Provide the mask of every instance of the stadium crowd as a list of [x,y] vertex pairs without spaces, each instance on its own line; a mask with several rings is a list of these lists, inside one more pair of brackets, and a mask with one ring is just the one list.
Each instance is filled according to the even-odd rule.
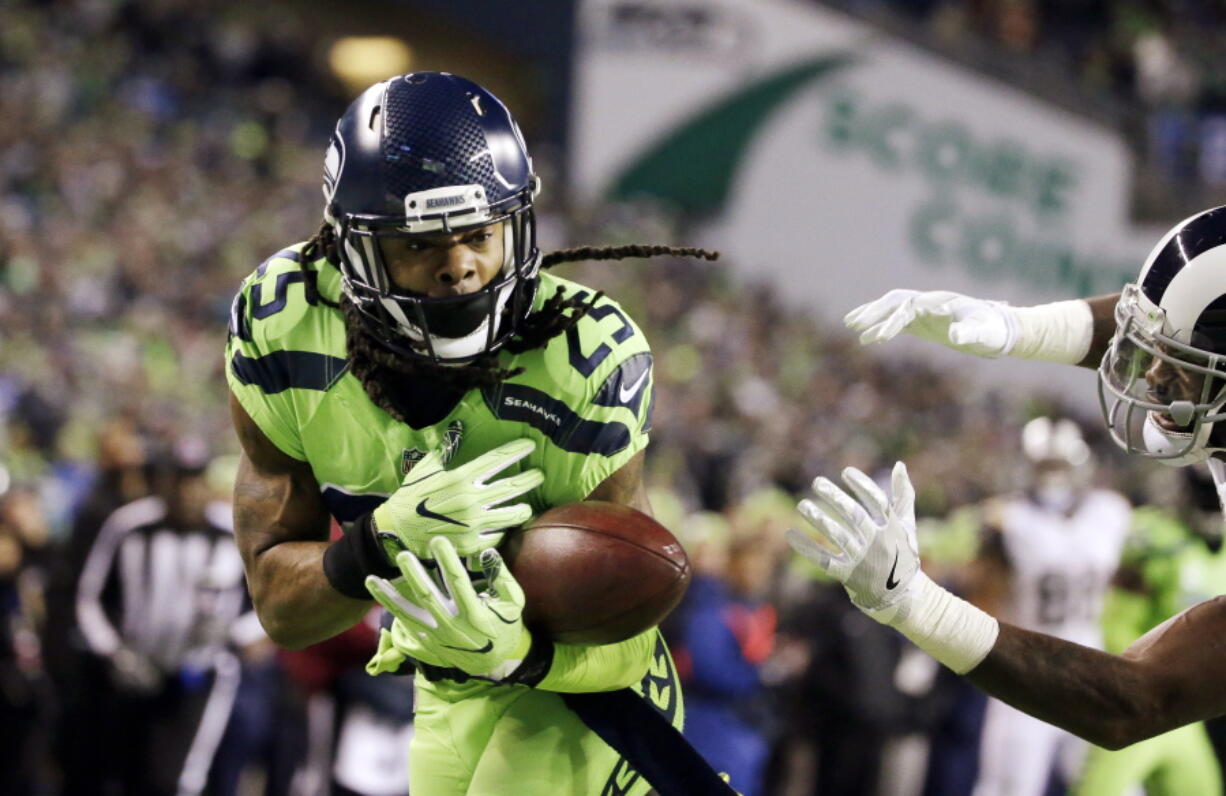
[[1217,204],[1226,178],[1226,62],[1212,41],[1226,19],[1222,5],[1204,0],[1131,0],[1127,2],[1032,0],[822,0],[828,4],[866,17],[893,21],[892,30],[919,32],[930,45],[993,71],[1005,79],[1078,107],[1099,107],[1101,115],[1118,125],[1134,141],[1143,161],[1141,190],[1148,189],[1148,179],[1155,181],[1153,201],[1137,207],[1142,212],[1165,212],[1168,204],[1189,201],[1191,208]]
[[[336,108],[328,81],[300,54],[311,50],[306,21],[280,8],[276,27],[244,24],[253,7],[207,8],[184,1],[47,3],[18,0],[5,4],[0,32],[0,106],[26,111],[0,115],[0,723],[0,793],[58,793],[86,772],[65,770],[66,720],[74,676],[64,656],[90,656],[76,629],[75,593],[89,547],[114,509],[156,492],[151,468],[190,440],[206,440],[214,462],[205,472],[212,498],[224,500],[237,444],[230,430],[221,355],[231,299],[240,279],[287,240],[307,238],[318,221],[321,150]],[[694,743],[714,742],[703,726],[738,727],[737,785],[746,793],[875,793],[892,739],[934,733],[965,693],[941,672],[900,677],[908,652],[899,638],[870,622],[784,553],[781,532],[809,475],[851,465],[870,471],[905,458],[921,490],[918,507],[941,543],[926,544],[953,575],[974,556],[976,519],[963,510],[1015,484],[1018,473],[998,452],[1015,449],[1023,420],[1054,408],[1040,399],[985,391],[956,372],[917,362],[884,364],[829,319],[788,310],[768,286],[741,286],[718,267],[677,260],[571,266],[565,275],[607,291],[621,302],[653,341],[657,401],[649,477],[657,513],[688,544],[699,574],[689,601],[670,623],[689,688]],[[226,640],[243,656],[243,690],[212,776],[218,792],[236,788],[243,767],[257,764],[270,793],[303,786],[302,761],[318,762],[319,740],[304,732],[319,694],[379,707],[384,727],[403,732],[409,696],[396,684],[377,694],[360,669],[374,632],[360,627],[353,635],[306,655],[277,653],[250,636]],[[676,233],[634,210],[592,211],[595,222],[562,216],[556,206],[546,227],[578,240],[663,242]],[[1143,479],[1112,467],[1103,475],[1145,501]],[[110,687],[121,689],[143,670],[110,661]]]

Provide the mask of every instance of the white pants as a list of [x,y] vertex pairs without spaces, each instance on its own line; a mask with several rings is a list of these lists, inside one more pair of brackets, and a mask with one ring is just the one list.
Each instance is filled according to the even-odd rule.
[[980,771],[973,796],[1043,796],[1053,769],[1057,765],[1066,782],[1074,784],[1086,750],[1085,742],[1065,731],[1023,713],[995,699],[989,699],[979,754]]

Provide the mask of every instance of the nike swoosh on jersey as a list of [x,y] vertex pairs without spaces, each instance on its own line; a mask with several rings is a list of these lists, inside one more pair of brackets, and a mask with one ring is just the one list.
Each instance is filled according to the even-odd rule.
[[643,385],[650,374],[650,370],[645,370],[628,388],[623,385],[619,385],[619,401],[623,403],[629,402],[638,392]]
[[426,506],[427,499],[422,499],[416,507],[417,514],[425,518],[432,519],[463,527],[468,527],[466,524],[449,517],[445,515],[439,514],[429,510]]

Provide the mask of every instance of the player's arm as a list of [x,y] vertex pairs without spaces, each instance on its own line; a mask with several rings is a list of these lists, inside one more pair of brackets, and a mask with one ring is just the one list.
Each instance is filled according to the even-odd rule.
[[271,639],[283,647],[300,648],[340,633],[360,620],[370,606],[369,601],[345,597],[330,586],[321,563],[328,544],[330,518],[321,498],[318,484],[308,464],[286,455],[271,442],[232,394],[230,404],[232,419],[243,449],[234,491],[235,538],[244,562],[251,595],[260,621]]
[[914,519],[914,491],[902,462],[895,465],[889,497],[869,477],[851,467],[842,472],[847,491],[821,476],[814,481],[815,499],[802,501],[798,508],[817,533],[810,535],[793,530],[787,535],[793,548],[844,585],[854,604],[875,620],[899,630],[922,649],[993,696],[1104,747],[1119,748],[1186,723],[1226,713],[1226,682],[1218,674],[1226,661],[1226,599],[1219,598],[1194,607],[1158,627],[1117,656],[1001,623],[932,582],[920,569]]
[[602,482],[588,495],[588,500],[598,500],[622,504],[651,515],[651,510],[643,477],[645,450],[641,450]]
[[1116,293],[1087,299],[1066,300],[1028,307],[1014,307],[1003,302],[979,299],[948,291],[921,291],[896,289],[849,312],[844,319],[846,326],[860,333],[861,344],[885,342],[905,332],[963,352],[990,358],[1009,356],[1097,368],[1115,332],[1114,309],[1120,294]]
[[1115,308],[1121,294],[1115,293],[1084,300],[1091,310],[1092,327],[1091,344],[1084,358],[1077,365],[1093,369],[1098,367],[1116,331]]
[[1046,722],[1061,727],[1107,749],[1118,749],[1189,723],[1226,714],[1226,679],[1220,675],[1226,661],[1226,598],[1218,597],[1190,608],[1144,635],[1119,657],[1002,623],[995,643],[983,661],[966,675],[968,680],[990,694]]

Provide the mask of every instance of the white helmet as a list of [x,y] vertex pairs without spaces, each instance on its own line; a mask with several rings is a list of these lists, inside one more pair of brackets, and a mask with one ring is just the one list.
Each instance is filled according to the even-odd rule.
[[1077,424],[1067,419],[1054,420],[1048,417],[1037,417],[1026,423],[1022,431],[1023,451],[1029,461],[1035,464],[1043,462],[1058,462],[1072,468],[1082,467],[1090,462],[1090,451]]
[[1039,417],[1028,422],[1022,429],[1022,449],[1030,465],[1028,492],[1034,501],[1052,511],[1067,513],[1077,505],[1088,483],[1092,471],[1090,447],[1084,441],[1080,427],[1071,420]]
[[1127,451],[1178,466],[1200,462],[1226,446],[1212,437],[1215,423],[1225,419],[1226,389],[1226,206],[1193,215],[1170,230],[1151,252],[1135,284],[1126,285],[1115,311],[1117,331],[1099,369],[1099,395],[1103,414],[1115,442]]

